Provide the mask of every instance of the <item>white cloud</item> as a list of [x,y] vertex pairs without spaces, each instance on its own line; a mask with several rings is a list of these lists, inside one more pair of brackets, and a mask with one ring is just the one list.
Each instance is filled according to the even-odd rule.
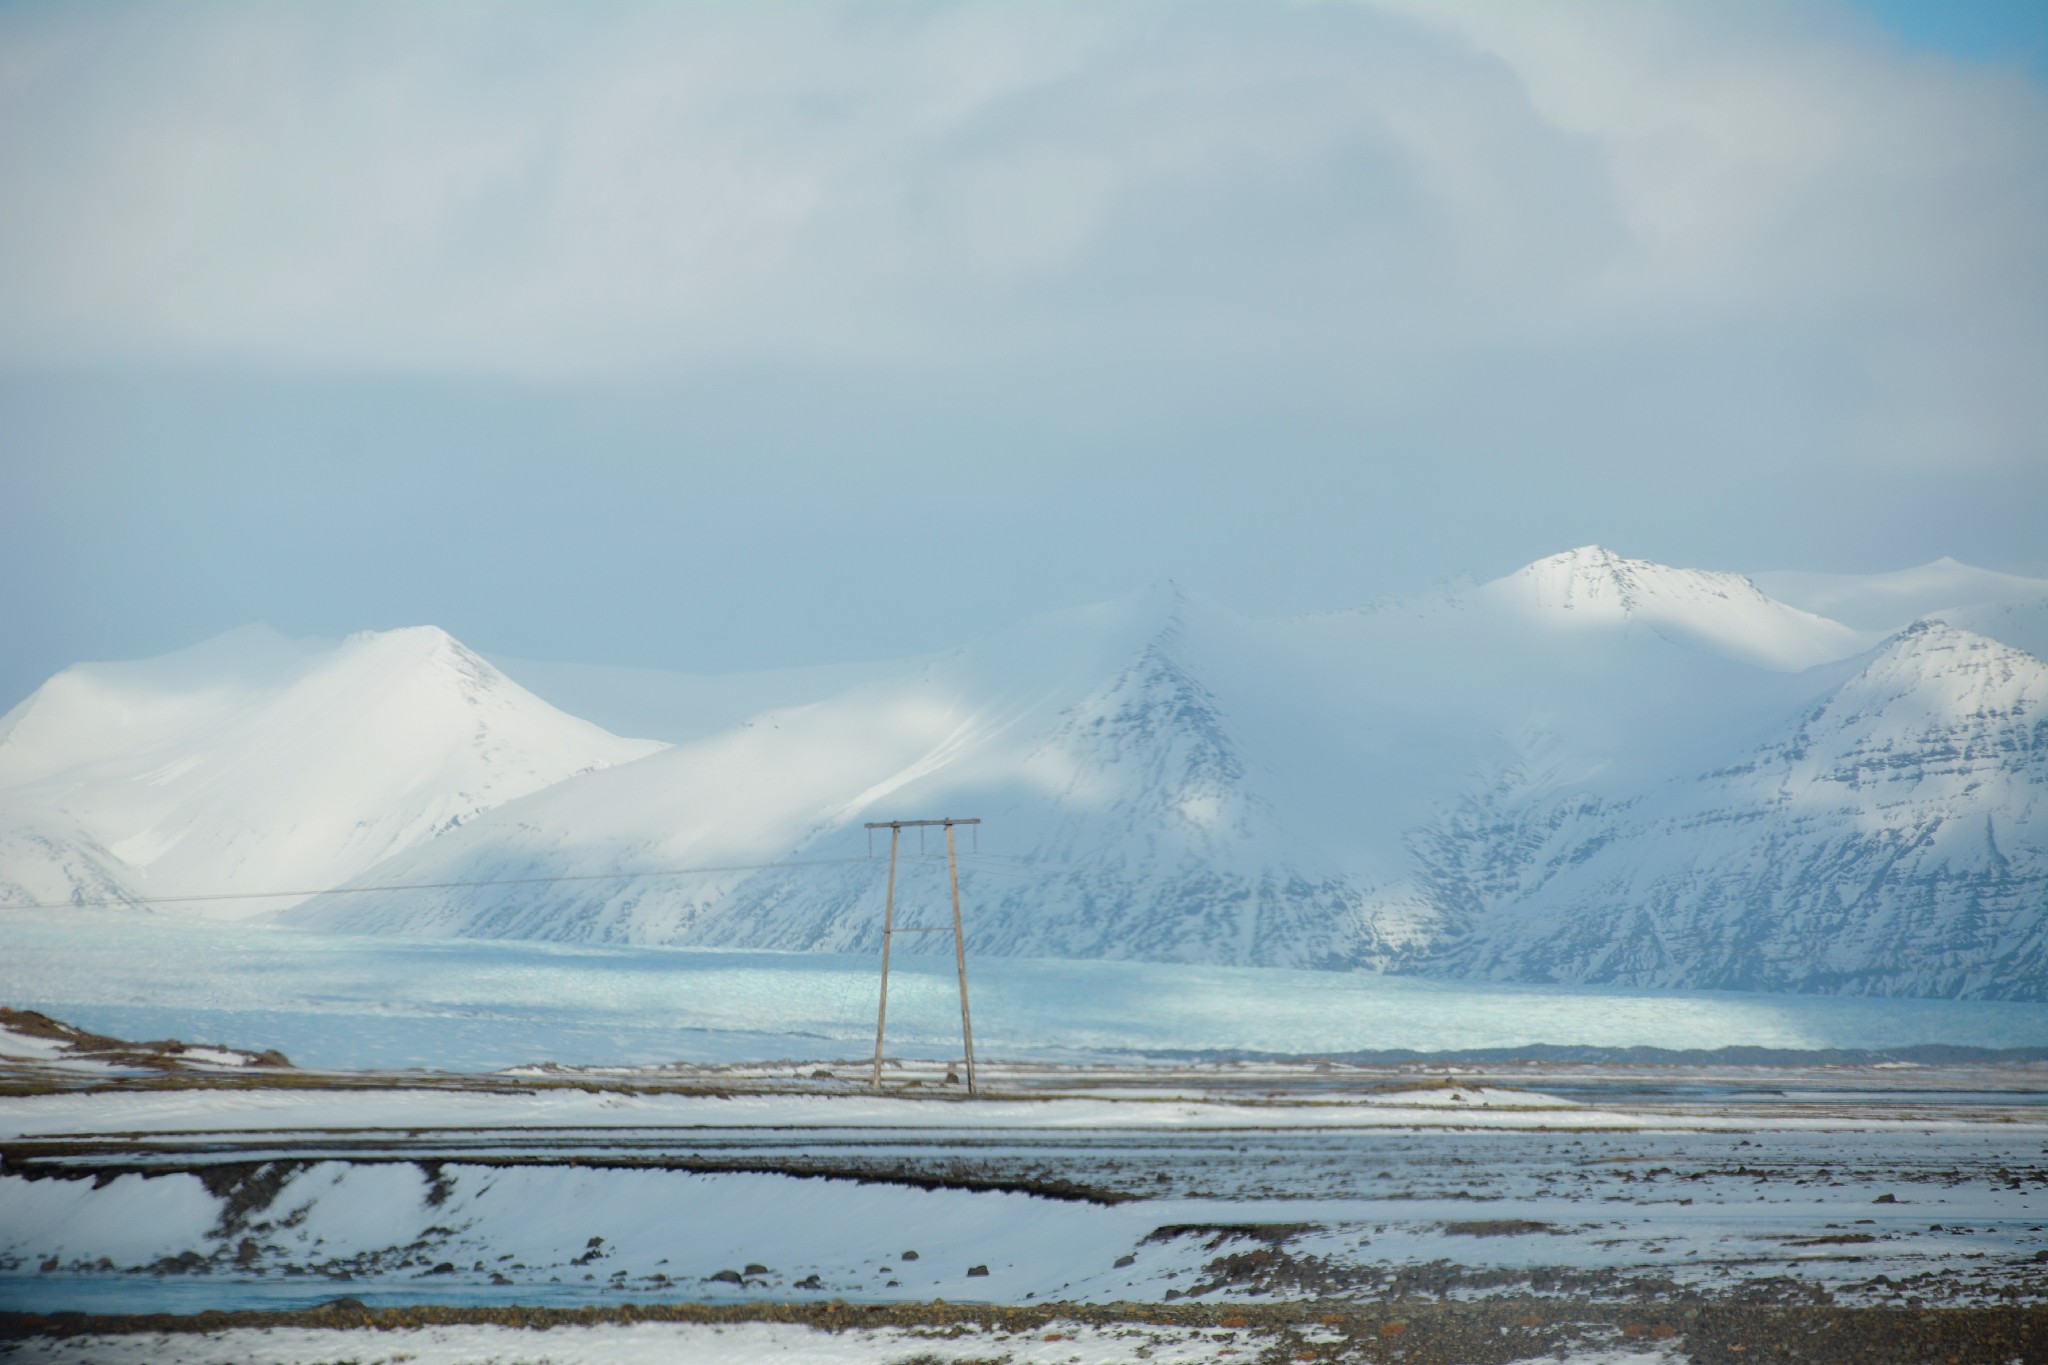
[[1388,404],[1413,389],[1454,390],[1471,356],[1582,354],[1592,404],[1603,354],[1671,351],[1670,368],[1787,345],[1809,356],[1845,449],[1911,462],[2037,459],[2045,409],[2032,378],[2048,368],[2048,125],[2041,90],[2023,77],[1907,52],[1828,5],[1414,3],[1407,4],[103,6],[0,10],[0,358],[17,364],[190,361],[556,376],[677,371],[724,363],[948,366],[1060,361],[1314,372],[1328,388]]
[[1645,5],[1595,0],[1558,23],[1558,8],[1458,0],[1388,0],[1387,6],[1448,30],[1516,73],[1536,114],[1558,131],[1593,141],[1630,241],[1605,280],[1604,296],[1651,326],[1722,326],[1769,337],[1815,331],[1861,389],[1851,442],[1860,452],[1906,463],[2039,461],[2048,406],[2034,377],[2048,366],[2048,114],[2042,90],[2019,70],[1971,66],[1898,47],[1860,15],[1831,5]]

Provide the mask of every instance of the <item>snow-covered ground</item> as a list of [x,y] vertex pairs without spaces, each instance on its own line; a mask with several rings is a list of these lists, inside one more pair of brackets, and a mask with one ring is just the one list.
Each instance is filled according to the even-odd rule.
[[139,1072],[239,1070],[280,1060],[245,1050],[178,1043],[134,1043],[95,1034],[33,1012],[0,1006],[0,1069],[12,1072],[32,1071],[47,1076],[87,1077]]
[[[963,1145],[892,1133],[896,1176],[676,1170],[673,1163],[742,1149],[772,1165],[771,1148],[674,1135],[665,1167],[645,1147],[567,1160],[537,1144],[505,1144],[486,1159],[279,1159],[179,1169],[35,1161],[0,1182],[0,1309],[124,1312],[310,1308],[345,1293],[373,1306],[775,1301],[1089,1303],[1554,1293],[1623,1299],[1659,1285],[1719,1295],[1790,1280],[1848,1301],[1982,1302],[2046,1291],[2048,1189],[2039,1167],[2039,1129],[2027,1139],[1977,1133],[1692,1135],[1258,1134],[1030,1140],[1007,1132]],[[1099,1182],[1118,1203],[935,1184],[963,1167],[1069,1169]],[[1158,1175],[1167,1193],[1135,1198],[1108,1185],[1144,1189]],[[873,1137],[840,1153],[878,1161]]]
[[[612,1090],[559,1085],[527,1090],[505,1080],[499,1089],[351,1089],[345,1082],[321,1088],[66,1092],[0,1097],[0,1138],[113,1133],[344,1133],[354,1130],[602,1130],[613,1133],[744,1129],[974,1131],[1396,1129],[1927,1132],[1977,1128],[1987,1121],[1974,1110],[1989,1107],[2000,1125],[2018,1121],[2008,1111],[2022,1106],[1972,1097],[1966,1111],[1934,1093],[1915,1105],[1890,1092],[1875,1100],[1808,1095],[1805,1103],[1572,1103],[1552,1095],[1480,1086],[1340,1094],[1307,1098],[1277,1090],[1260,1099],[1017,1096],[1003,1089],[975,1102],[886,1094],[635,1093],[628,1075]],[[2030,1120],[2048,1124],[2048,1108],[2035,1101]],[[2038,1089],[2045,1078],[2031,1069],[2017,1079]],[[982,1084],[1002,1087],[1001,1069],[990,1069]]]
[[1683,1288],[1714,1296],[1799,1284],[1845,1301],[1975,1303],[2048,1294],[2048,1123],[2034,1070],[2016,1068],[2003,1094],[1806,1089],[1789,1095],[1678,1094],[1653,1076],[1634,1100],[1600,1105],[1476,1082],[1329,1092],[1312,1083],[1234,1100],[1172,1097],[1209,1079],[1198,1069],[1172,1078],[1167,1097],[936,1099],[858,1093],[651,1093],[501,1077],[486,1088],[209,1087],[0,1097],[0,1307],[138,1312],[313,1307],[342,1291],[371,1305],[793,1300],[1110,1303],[1558,1292],[1604,1299]]
[[[1254,1328],[1189,1327],[1131,1322],[1109,1327],[1055,1321],[1028,1331],[887,1328],[826,1331],[776,1322],[717,1325],[650,1323],[555,1328],[538,1340],[530,1331],[492,1326],[444,1326],[366,1333],[327,1329],[245,1329],[191,1336],[152,1334],[47,1339],[0,1347],[0,1356],[24,1365],[209,1365],[261,1361],[268,1365],[329,1365],[341,1359],[364,1365],[525,1365],[538,1359],[553,1365],[751,1365],[770,1360],[790,1365],[901,1365],[906,1361],[1020,1365],[1112,1365],[1137,1359],[1157,1365],[1190,1365],[1233,1357],[1253,1358],[1273,1335]],[[1662,1346],[1650,1350],[1597,1347],[1545,1357],[1567,1365],[1674,1365],[1684,1357]]]
[[[1979,1132],[1876,1141],[1794,1134],[1723,1138],[1705,1149],[1667,1137],[1519,1139],[1516,1151],[1478,1133],[1423,1140],[1371,1135],[1336,1143],[1240,1135],[1230,1145],[1156,1138],[1129,1150],[1125,1180],[1144,1181],[1147,1161],[1177,1157],[1232,1197],[1165,1195],[1111,1204],[873,1179],[556,1164],[505,1164],[511,1148],[487,1161],[297,1160],[215,1167],[213,1176],[177,1171],[0,1177],[0,1307],[140,1311],[312,1306],[345,1292],[374,1305],[428,1302],[479,1304],[788,1299],[1110,1302],[1382,1292],[1406,1280],[1428,1292],[1530,1289],[1530,1276],[1568,1272],[1596,1296],[1650,1277],[1713,1292],[1789,1274],[1843,1296],[1889,1297],[1889,1281],[1929,1280],[1918,1292],[1931,1300],[1975,1301],[2043,1280],[2033,1261],[2048,1200],[2037,1169],[2011,1172],[2023,1155]],[[1384,1165],[1362,1197],[1260,1197],[1257,1188],[1316,1187],[1315,1165],[1337,1159]],[[1060,1144],[1037,1144],[1031,1159],[1058,1163]],[[1064,1155],[1085,1167],[1103,1158],[1074,1144]],[[1228,1257],[1264,1247],[1270,1259],[1232,1265]],[[702,1137],[674,1144],[679,1153],[712,1150]]]
[[[115,910],[10,917],[0,924],[0,1000],[117,1036],[280,1049],[300,1066],[489,1070],[536,1062],[628,1064],[849,1057],[872,1051],[878,963],[871,956],[420,940],[317,934],[279,927],[196,924],[165,916]],[[1931,1044],[1995,1048],[2048,1048],[2048,1005],[2009,1002],[1912,1000],[1449,983],[1369,974],[1138,963],[1062,962],[971,957],[969,966],[976,1039],[985,1057],[1060,1059],[1135,1052],[1243,1051],[1294,1054],[1523,1048],[1535,1044],[1613,1048],[1896,1049]],[[959,1052],[957,987],[948,960],[899,957],[891,983],[890,1052],[937,1058]]]

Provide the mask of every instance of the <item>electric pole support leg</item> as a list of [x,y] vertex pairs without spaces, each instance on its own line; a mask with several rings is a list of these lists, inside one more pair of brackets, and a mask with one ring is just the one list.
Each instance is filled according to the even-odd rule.
[[890,846],[883,935],[880,988],[876,1043],[871,1088],[879,1092],[882,1076],[890,955],[893,933],[893,897],[896,875],[898,846],[900,839],[900,828],[892,828]]
[[952,907],[953,925],[959,981],[967,1091],[970,1096],[976,1094],[976,1078],[962,921],[954,824],[949,820],[945,825]]

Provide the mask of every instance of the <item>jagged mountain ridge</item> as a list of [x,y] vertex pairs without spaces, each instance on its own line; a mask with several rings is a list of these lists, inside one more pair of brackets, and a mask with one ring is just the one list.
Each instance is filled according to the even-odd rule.
[[[1283,804],[1216,695],[1188,666],[1184,602],[1180,604],[1105,682],[1053,716],[999,765],[980,760],[930,772],[891,797],[911,808],[987,811],[991,846],[1029,849],[1013,860],[969,856],[976,951],[1018,955],[1235,962],[1257,965],[1349,965],[1360,961],[1373,939],[1359,914],[1358,859],[1333,858],[1289,841]],[[879,947],[883,867],[872,862],[824,879],[809,869],[763,871],[743,882],[698,932],[707,944],[867,950]],[[907,904],[944,905],[933,843],[933,861],[913,869],[903,888]],[[947,951],[947,941],[935,939],[908,948]]]
[[[960,813],[987,819],[962,873],[974,952],[1381,969],[1518,979],[1927,994],[2039,996],[2043,912],[2039,660],[1944,625],[1883,640],[1771,599],[1740,576],[1674,569],[1585,546],[1496,581],[1360,611],[1260,622],[1204,606],[1167,585],[1126,601],[1038,618],[934,658],[860,668],[856,684],[614,765],[544,782],[413,840],[360,873],[356,885],[556,877],[585,880],[323,897],[287,914],[295,922],[359,931],[861,951],[878,947],[885,864],[865,858],[864,820]],[[905,910],[944,919],[942,870],[930,853],[902,867]],[[898,941],[899,950],[950,951],[942,934]],[[67,854],[86,877],[94,865],[85,846]]]

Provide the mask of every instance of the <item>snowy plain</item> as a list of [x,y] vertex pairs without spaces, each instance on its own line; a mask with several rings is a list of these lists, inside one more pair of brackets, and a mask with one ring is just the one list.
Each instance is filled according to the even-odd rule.
[[[614,1095],[530,1107],[502,1093],[451,1106],[401,1091],[324,1109],[310,1096],[239,1108],[124,1103],[35,1105],[0,1177],[0,1308],[118,1312],[313,1308],[343,1293],[370,1305],[602,1305],[626,1302],[1125,1303],[1571,1292],[1614,1301],[1683,1287],[1719,1296],[1799,1282],[1848,1302],[1980,1303],[2048,1291],[2048,1184],[2042,1116],[1997,1112],[1880,1121],[1730,1112],[1683,1117],[1556,1110],[1457,1115],[1391,1106],[1362,1125],[1345,1122],[1346,1106],[1265,1110],[1177,1104],[902,1104],[888,1126],[860,1099],[685,1101]],[[458,1115],[507,1127],[447,1128]],[[286,1128],[296,1116],[346,1127]]]
[[[109,1311],[315,1306],[342,1291],[374,1305],[738,1301],[830,1294],[858,1301],[1157,1302],[1188,1292],[1298,1295],[1288,1284],[1215,1282],[1235,1228],[1287,1228],[1284,1265],[1335,1268],[1366,1292],[1452,1264],[1491,1276],[1660,1276],[1715,1291],[1787,1274],[1847,1291],[1874,1274],[1941,1279],[1926,1294],[1978,1303],[2029,1275],[2048,1205],[2041,1066],[1992,1062],[1970,1069],[1824,1062],[1818,1049],[2042,1045],[2043,1006],[1447,985],[1359,974],[1007,960],[975,964],[984,1082],[994,1096],[963,1104],[938,1061],[888,1069],[891,1093],[867,1095],[856,1059],[872,1045],[873,961],[815,955],[366,939],[112,911],[14,922],[0,988],[51,1013],[110,1033],[169,1032],[247,1048],[279,1044],[328,1076],[277,1086],[222,1064],[217,1082],[125,1091],[76,1085],[0,1099],[0,1135],[13,1169],[0,1182],[0,1305]],[[1654,1066],[1614,1093],[1562,1064],[1502,1082],[1446,1061],[1333,1074],[1313,1063],[1240,1065],[1186,1054],[1513,1047],[1536,1043],[1784,1048],[1779,1065],[1706,1067],[1676,1091]],[[940,963],[913,959],[898,973],[893,1054],[957,1056],[955,982]],[[915,1228],[919,1260],[901,1260],[875,1236]],[[29,1038],[22,1065],[61,1065]],[[346,1075],[376,1066],[410,1069],[411,1077]],[[1475,1218],[1506,1235],[1462,1235]]]

